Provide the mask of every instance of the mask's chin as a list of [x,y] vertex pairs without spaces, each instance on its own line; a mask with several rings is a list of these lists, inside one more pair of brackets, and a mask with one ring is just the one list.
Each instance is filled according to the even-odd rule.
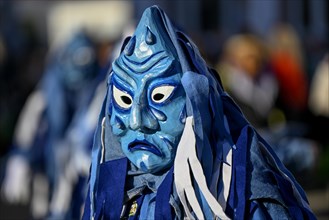
[[138,167],[142,172],[147,173],[156,174],[160,174],[166,172],[168,169],[173,163],[170,163],[163,166],[154,166],[152,167],[146,166],[144,162],[141,162]]

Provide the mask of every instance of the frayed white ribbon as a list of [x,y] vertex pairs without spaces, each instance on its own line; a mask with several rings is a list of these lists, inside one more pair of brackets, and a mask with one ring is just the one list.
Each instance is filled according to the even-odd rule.
[[[196,150],[196,141],[194,132],[193,127],[193,116],[186,117],[185,127],[178,147],[174,164],[174,180],[177,192],[180,199],[184,208],[185,214],[188,219],[195,219],[191,212],[189,206],[192,209],[195,215],[199,219],[205,219],[201,208],[196,196],[194,188],[192,183],[191,172],[192,171],[194,179],[195,179],[204,197],[215,216],[213,218],[225,219],[229,219],[226,215],[222,206],[218,202],[208,189],[205,177],[200,162],[197,157]],[[229,158],[232,153],[228,153]]]

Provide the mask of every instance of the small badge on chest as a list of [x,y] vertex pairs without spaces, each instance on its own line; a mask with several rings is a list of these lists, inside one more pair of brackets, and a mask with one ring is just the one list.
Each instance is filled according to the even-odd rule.
[[134,216],[136,214],[138,205],[136,201],[135,200],[131,206],[129,213],[129,216]]

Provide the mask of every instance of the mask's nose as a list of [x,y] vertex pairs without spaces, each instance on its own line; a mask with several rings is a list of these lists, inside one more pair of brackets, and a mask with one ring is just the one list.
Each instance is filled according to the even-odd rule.
[[148,107],[147,105],[143,104],[136,103],[132,105],[129,122],[130,129],[134,130],[138,130],[144,133],[155,133],[159,128],[159,124],[156,118]]

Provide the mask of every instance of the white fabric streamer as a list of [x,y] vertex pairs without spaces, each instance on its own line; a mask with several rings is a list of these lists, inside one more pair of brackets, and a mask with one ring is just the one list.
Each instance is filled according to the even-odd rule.
[[[224,159],[222,166],[222,174],[223,188],[221,192],[220,193],[218,200],[224,211],[226,208],[226,202],[228,199],[231,181],[232,173],[232,148],[235,149],[235,145],[231,146],[226,142],[223,146],[223,161]],[[226,116],[224,116],[224,123],[226,131],[230,134],[230,131],[228,123]]]
[[102,122],[101,138],[101,143],[102,147],[101,152],[101,159],[100,163],[103,163],[105,159],[105,125],[106,117],[103,117]]
[[225,160],[225,163],[223,163],[222,170],[223,189],[220,193],[219,199],[220,198],[222,199],[218,202],[221,204],[223,210],[227,209],[226,208],[226,202],[228,198],[229,194],[231,180],[232,174],[232,150],[231,146],[228,145],[224,147],[223,152]]
[[[205,177],[200,162],[197,157],[196,150],[196,141],[194,132],[193,127],[193,117],[189,115],[186,119],[185,127],[178,147],[174,164],[174,180],[178,195],[181,201],[188,219],[194,219],[189,207],[191,207],[195,215],[199,219],[205,219],[201,208],[196,196],[193,186],[190,172],[192,171],[195,179],[204,197],[215,216],[214,217],[222,219],[229,219],[226,215],[223,208],[218,202],[208,189]],[[227,153],[228,157],[230,157],[231,153]]]

